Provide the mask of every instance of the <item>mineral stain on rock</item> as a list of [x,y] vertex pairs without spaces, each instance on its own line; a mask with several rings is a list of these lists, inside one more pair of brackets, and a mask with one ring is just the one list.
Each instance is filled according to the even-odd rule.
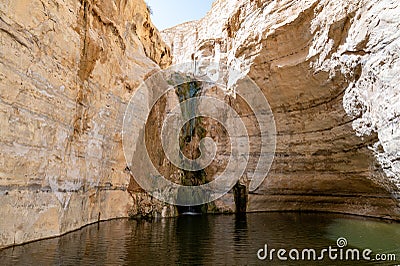
[[[0,83],[0,122],[1,126],[0,141],[0,187],[4,187],[7,193],[0,193],[1,216],[0,225],[0,248],[11,245],[62,234],[100,220],[104,220],[128,216],[143,209],[147,210],[147,199],[140,191],[130,193],[129,186],[131,178],[123,155],[121,129],[124,108],[132,93],[147,75],[171,63],[169,48],[162,40],[158,31],[152,24],[145,4],[142,0],[108,1],[73,0],[61,2],[35,1],[8,1],[0,4],[0,46]],[[166,216],[174,215],[173,211],[150,200],[149,206]]]
[[[187,158],[192,160],[197,159],[200,155],[200,151],[199,147],[201,139],[205,137],[206,132],[202,124],[201,117],[198,117],[198,102],[197,100],[201,95],[203,88],[202,82],[198,81],[190,81],[188,82],[183,82],[175,88],[175,92],[178,97],[181,107],[182,117],[185,121],[188,120],[183,127],[179,139],[179,145],[182,152],[181,156],[185,156]],[[180,183],[185,186],[198,186],[206,183],[206,173],[204,169],[196,171],[183,170],[181,177]],[[180,213],[207,212],[207,204],[203,206],[189,206],[187,207],[181,206],[177,208]],[[186,195],[190,197],[196,196],[200,197],[203,195]],[[190,99],[194,99],[194,101],[186,101]],[[197,118],[188,119],[193,116]]]
[[[172,48],[173,62],[177,64],[191,61],[199,68],[206,68],[210,62],[219,63],[242,70],[242,74],[250,76],[263,91],[271,106],[277,127],[277,146],[275,160],[264,182],[258,190],[248,194],[247,211],[268,211],[291,210],[330,211],[399,219],[400,211],[398,202],[399,186],[398,160],[399,148],[396,137],[400,131],[391,121],[397,121],[399,95],[393,86],[398,75],[385,76],[381,70],[394,74],[398,68],[398,59],[392,58],[393,70],[386,69],[391,53],[398,50],[398,46],[386,44],[399,41],[397,33],[393,36],[384,32],[397,32],[396,28],[400,23],[394,12],[386,10],[383,3],[376,5],[374,1],[339,1],[334,4],[328,1],[292,2],[283,8],[275,1],[216,1],[211,11],[201,20],[182,24],[162,31],[163,37]],[[240,197],[236,195],[229,194],[215,204],[231,210]],[[238,110],[244,110],[244,104],[232,98],[232,104]],[[387,5],[398,11],[400,6],[387,0]],[[252,115],[245,111],[241,115],[246,122]],[[247,173],[250,178],[255,165],[251,163]],[[391,18],[390,23],[381,24],[387,14]],[[374,100],[365,94],[365,89],[378,100]],[[387,143],[386,147],[378,151],[381,143]],[[378,122],[378,116],[384,118],[384,122]],[[384,56],[384,62],[379,62],[380,55]],[[251,129],[249,135],[256,134]],[[256,152],[251,157],[261,155]]]
[[[177,215],[176,207],[159,202],[141,190],[132,177],[123,154],[121,128],[124,110],[132,94],[145,78],[173,63],[194,62],[199,68],[211,63],[219,63],[242,70],[242,74],[250,76],[262,90],[271,105],[277,127],[277,149],[274,163],[264,182],[257,191],[248,193],[247,183],[255,166],[254,157],[263,156],[256,148],[252,152],[247,171],[232,191],[213,203],[203,206],[203,211],[329,211],[400,220],[399,192],[400,184],[400,94],[397,88],[399,82],[400,3],[391,0],[333,1],[326,0],[300,1],[237,1],[217,0],[205,18],[176,26],[161,33],[153,26],[147,6],[143,0],[111,1],[72,0],[59,2],[34,0],[0,2],[0,127],[0,248],[11,245],[62,234],[100,220],[131,216],[165,217]],[[151,159],[171,181],[185,185],[198,185],[211,181],[226,164],[229,143],[225,131],[213,121],[202,117],[190,120],[182,129],[179,141],[183,155],[196,159],[199,155],[199,140],[206,135],[217,140],[219,151],[213,163],[204,170],[192,172],[176,169],[166,160],[159,137],[161,123],[171,105],[212,91],[202,91],[205,84],[189,81],[180,85],[154,108],[145,133],[148,137]],[[253,137],[259,134],[254,123],[254,116],[240,98],[224,95],[239,113]],[[196,111],[196,104],[182,107],[183,116]],[[252,148],[260,145],[254,137]]]

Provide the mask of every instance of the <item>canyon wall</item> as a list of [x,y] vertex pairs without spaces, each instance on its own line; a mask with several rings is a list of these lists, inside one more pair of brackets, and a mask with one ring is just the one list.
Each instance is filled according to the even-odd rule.
[[[66,1],[50,0],[7,0],[0,3],[0,151],[0,248],[33,240],[59,235],[97,221],[128,216],[173,216],[178,212],[176,208],[156,200],[144,192],[134,180],[124,157],[121,131],[125,110],[131,97],[143,80],[171,64],[171,54],[175,64],[190,62],[206,68],[211,64],[225,64],[241,71],[240,77],[229,77],[225,93],[212,86],[205,93],[226,101],[241,115],[251,135],[252,162],[236,188],[209,206],[206,211],[236,211],[235,202],[248,192],[248,179],[256,163],[260,144],[253,114],[241,97],[235,97],[235,82],[247,75],[253,79],[268,99],[275,117],[277,132],[276,155],[270,172],[259,189],[249,192],[243,209],[249,211],[284,211],[288,210],[327,211],[400,219],[398,198],[400,169],[399,89],[399,19],[400,5],[394,1],[329,1],[325,0],[243,1],[217,0],[206,17],[199,21],[189,22],[164,31],[161,36],[150,20],[148,8],[143,0],[70,0]],[[161,172],[176,183],[199,184],[212,180],[225,166],[229,157],[223,149],[230,145],[225,130],[214,121],[206,119],[195,121],[196,129],[180,138],[183,151],[195,158],[200,137],[208,136],[218,142],[217,159],[204,171],[194,176],[172,166],[163,153],[159,137],[166,114],[195,87],[195,93],[206,84],[189,83],[168,94],[151,111],[145,133],[151,159]]]
[[[130,191],[131,176],[123,154],[121,133],[124,111],[132,94],[142,81],[152,72],[168,66],[171,62],[170,51],[151,22],[148,8],[143,0],[111,1],[72,0],[66,1],[51,0],[42,1],[7,0],[0,3],[0,131],[0,247],[62,234],[96,221],[150,212],[155,209],[159,211],[168,207],[153,200],[141,191]],[[175,208],[171,208],[172,216]]]
[[[248,195],[247,211],[274,211],[293,210],[338,212],[396,219],[400,219],[399,193],[400,167],[399,88],[399,47],[400,4],[391,0],[380,1],[366,0],[360,1],[294,0],[272,1],[231,1],[217,0],[210,11],[202,20],[185,23],[163,31],[163,38],[171,47],[174,65],[192,61],[198,68],[205,67],[211,63],[222,64],[241,71],[242,76],[229,78],[227,89],[230,94],[237,80],[247,75],[253,79],[268,99],[274,114],[277,131],[276,155],[271,169],[261,187]],[[234,193],[230,193],[215,203],[221,209],[234,210]],[[246,120],[253,115],[240,100],[231,97],[232,104]],[[255,139],[252,144],[253,148],[261,144]],[[255,169],[250,167],[248,173]]]

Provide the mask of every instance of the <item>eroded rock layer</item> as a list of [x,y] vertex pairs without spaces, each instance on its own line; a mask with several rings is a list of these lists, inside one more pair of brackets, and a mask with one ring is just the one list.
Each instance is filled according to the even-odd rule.
[[[277,130],[277,145],[275,158],[271,170],[260,188],[248,196],[247,211],[290,210],[329,211],[400,219],[400,210],[398,201],[399,177],[399,152],[398,137],[400,130],[398,126],[399,100],[398,81],[400,40],[398,34],[400,5],[394,1],[326,1],[322,0],[250,1],[226,1],[220,0],[215,2],[211,11],[201,20],[183,24],[161,32],[164,38],[171,46],[174,64],[191,62],[200,68],[212,63],[223,64],[241,70],[242,74],[250,76],[262,90],[269,102],[274,113]],[[216,203],[220,208],[234,209],[232,192]],[[237,78],[231,77],[228,89],[233,86]],[[235,100],[236,109],[244,109],[240,102]],[[252,113],[242,112],[242,116],[248,118]],[[255,141],[252,146],[261,145]]]
[[96,221],[138,214],[164,210],[165,215],[173,215],[174,209],[165,209],[164,204],[153,201],[142,191],[136,192],[127,190],[131,179],[123,153],[121,132],[124,110],[134,90],[151,72],[170,65],[170,51],[151,22],[146,4],[142,0],[114,1],[71,0],[67,1],[48,0],[18,1],[0,1],[0,128],[0,247],[62,234]]
[[[299,210],[339,212],[399,219],[400,209],[398,201],[400,152],[398,119],[399,115],[399,44],[400,6],[395,0],[331,1],[326,0],[242,1],[218,0],[204,19],[183,24],[163,32],[163,38],[170,45],[175,63],[189,62],[199,67],[207,67],[210,63],[225,64],[240,70],[243,76],[228,78],[226,96],[216,87],[209,87],[206,93],[227,101],[241,116],[251,136],[251,160],[247,171],[233,191],[214,203],[208,211],[270,211]],[[62,234],[95,221],[130,216],[176,215],[176,208],[155,200],[143,191],[134,180],[124,158],[121,132],[124,113],[129,99],[143,80],[171,63],[170,51],[149,19],[149,10],[142,0],[113,1],[75,0],[63,1],[51,0],[15,1],[0,2],[0,134],[0,247]],[[150,157],[168,179],[180,184],[209,182],[224,168],[229,157],[225,150],[229,145],[225,130],[213,120],[203,119],[196,122],[196,128],[181,141],[183,152],[196,157],[200,137],[209,136],[218,142],[217,158],[201,175],[193,177],[172,166],[164,156],[158,135],[166,115],[179,101],[179,91],[168,94],[152,109],[146,129]],[[277,131],[276,155],[270,172],[259,189],[249,193],[247,186],[259,154],[258,128],[254,123],[254,113],[240,97],[234,98],[235,82],[245,75],[250,76],[263,91],[273,109]]]

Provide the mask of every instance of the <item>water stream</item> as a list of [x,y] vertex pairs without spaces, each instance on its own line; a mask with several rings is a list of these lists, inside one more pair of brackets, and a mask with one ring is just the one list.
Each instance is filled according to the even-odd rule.
[[[181,105],[182,118],[187,121],[193,114],[197,118],[190,119],[184,126],[181,132],[179,145],[185,156],[192,160],[196,159],[200,155],[199,144],[199,140],[204,137],[205,131],[201,124],[201,117],[197,117],[198,111],[198,99],[203,90],[203,86],[202,82],[196,81],[183,82],[174,89]],[[181,183],[186,186],[197,186],[205,183],[205,171],[204,170],[192,171],[183,170],[183,176]],[[202,206],[179,206],[178,211],[183,214],[196,214],[204,212],[207,210],[207,205]],[[186,101],[193,98],[193,101]]]

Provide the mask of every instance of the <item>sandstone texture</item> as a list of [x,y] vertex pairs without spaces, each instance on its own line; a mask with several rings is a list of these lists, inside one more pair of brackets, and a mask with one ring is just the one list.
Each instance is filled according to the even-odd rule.
[[[400,3],[391,0],[377,1],[370,0],[356,1],[347,0],[333,1],[324,0],[244,1],[231,1],[217,0],[210,11],[202,20],[185,23],[163,31],[162,36],[171,47],[174,65],[189,62],[205,69],[210,63],[223,64],[241,71],[241,76],[228,77],[227,94],[234,94],[236,81],[247,75],[253,79],[267,97],[274,114],[277,131],[277,141],[276,154],[271,170],[260,188],[248,195],[247,211],[275,211],[290,210],[339,212],[396,219],[400,219],[399,190],[399,157],[400,153],[399,136],[399,85],[400,19]],[[239,100],[231,97],[232,105],[241,112],[243,119],[248,119],[252,115]],[[233,192],[215,203],[220,208],[233,209]],[[255,138],[252,148],[260,145]],[[257,134],[250,130],[250,134]]]
[[[43,238],[59,235],[97,221],[130,216],[138,217],[175,216],[178,208],[156,200],[143,191],[132,176],[131,167],[141,168],[140,161],[125,161],[122,137],[124,113],[130,99],[142,82],[155,73],[171,64],[187,63],[206,70],[211,65],[226,65],[240,71],[240,75],[226,74],[226,86],[223,90],[211,84],[187,83],[159,100],[154,107],[148,106],[153,99],[151,90],[144,98],[143,105],[151,111],[146,128],[141,128],[153,164],[170,180],[180,184],[197,185],[211,181],[227,165],[229,141],[226,130],[213,119],[200,119],[189,123],[190,133],[184,131],[180,139],[181,150],[189,157],[196,158],[200,139],[207,136],[216,141],[218,150],[216,160],[203,171],[192,173],[174,167],[163,152],[160,137],[163,122],[172,108],[194,88],[196,93],[212,96],[225,101],[240,114],[250,135],[251,155],[249,166],[233,190],[222,198],[204,207],[203,211],[212,212],[255,211],[329,211],[395,219],[400,219],[399,192],[400,162],[399,91],[400,3],[388,0],[349,0],[215,1],[211,10],[202,20],[185,23],[159,33],[150,21],[148,8],[143,0],[66,0],[7,0],[0,3],[0,213],[0,248]],[[236,96],[236,86],[246,75],[254,80],[269,101],[275,118],[277,147],[271,170],[259,190],[249,191],[249,178],[261,154],[259,137],[260,131],[254,121],[254,114],[244,100]],[[137,145],[136,137],[130,137],[131,147]],[[136,151],[139,159],[142,151]]]
[[71,0],[67,1],[49,0],[12,0],[0,2],[0,217],[0,248],[42,238],[59,235],[97,221],[140,214],[164,213],[165,216],[174,214],[174,208],[153,200],[142,191],[130,191],[131,177],[123,154],[121,133],[124,111],[133,92],[151,72],[171,64],[170,51],[151,22],[146,4],[142,0],[112,1]]

